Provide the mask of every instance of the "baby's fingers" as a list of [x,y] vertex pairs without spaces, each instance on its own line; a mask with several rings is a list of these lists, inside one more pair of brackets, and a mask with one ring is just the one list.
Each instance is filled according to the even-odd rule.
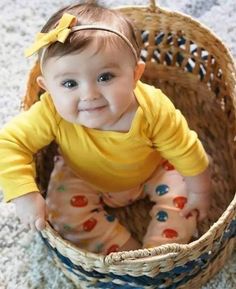
[[28,230],[31,229],[31,224],[29,218],[24,217],[20,216],[17,216],[18,219],[23,227],[24,228]]
[[189,204],[190,205],[186,204],[184,208],[180,211],[180,215],[183,217],[187,218],[190,214],[192,212],[197,209],[195,207],[195,206],[192,205],[192,206]]
[[199,209],[198,212],[198,221],[201,221],[207,217],[207,212],[203,209]]
[[44,229],[46,225],[46,223],[44,219],[45,218],[39,217],[37,217],[35,218],[31,216],[30,218],[28,215],[28,218],[20,218],[20,220],[23,225],[26,229],[30,229],[35,232],[36,230],[40,231]]
[[35,228],[39,231],[43,230],[43,228],[44,230],[46,226],[46,222],[44,218],[37,218],[35,222]]
[[198,221],[201,221],[206,218],[207,214],[207,211],[203,208],[197,208],[196,206],[186,205],[186,207],[181,210],[180,215],[184,217],[188,217],[193,211],[197,212],[197,217]]

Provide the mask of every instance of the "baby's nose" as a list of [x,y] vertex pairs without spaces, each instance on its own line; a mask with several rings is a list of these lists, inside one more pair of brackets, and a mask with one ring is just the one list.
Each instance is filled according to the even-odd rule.
[[97,90],[96,86],[91,86],[91,85],[87,87],[84,91],[82,97],[81,95],[81,100],[91,100],[98,99],[100,97],[100,93],[98,89]]

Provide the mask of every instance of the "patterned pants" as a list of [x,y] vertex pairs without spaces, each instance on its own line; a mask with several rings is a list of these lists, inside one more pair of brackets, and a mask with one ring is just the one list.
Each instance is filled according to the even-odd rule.
[[106,254],[116,251],[128,241],[131,236],[130,232],[126,228],[120,224],[118,219],[106,212],[104,208],[104,204],[113,207],[120,207],[125,206],[147,195],[154,204],[150,212],[151,220],[143,240],[143,248],[152,247],[168,243],[189,243],[196,230],[197,213],[194,211],[186,217],[182,217],[179,213],[187,201],[187,197],[186,186],[182,176],[166,161],[159,167],[145,183],[136,188],[125,191],[112,193],[110,192],[102,193],[95,190],[92,186],[76,176],[70,168],[65,163],[62,157],[56,157],[55,164],[49,183],[47,198],[47,202],[50,222],[63,238],[68,240],[81,248],[92,252]]

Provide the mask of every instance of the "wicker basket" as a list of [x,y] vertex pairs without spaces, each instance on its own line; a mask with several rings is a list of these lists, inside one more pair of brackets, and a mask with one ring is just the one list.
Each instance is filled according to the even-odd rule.
[[[208,218],[199,225],[200,239],[186,245],[173,244],[160,246],[156,248],[125,252],[112,253],[106,257],[81,250],[61,238],[48,224],[46,229],[42,232],[42,237],[49,248],[57,264],[78,288],[198,288],[212,277],[216,272],[220,270],[235,248],[236,224],[236,200],[235,195],[236,181],[236,70],[231,54],[220,40],[208,29],[195,20],[183,14],[168,11],[156,6],[155,1],[150,1],[149,7],[137,6],[122,7],[118,8],[136,22],[138,39],[142,45],[142,58],[146,63],[146,69],[143,80],[162,89],[181,110],[188,120],[190,127],[197,131],[207,151],[212,159],[211,173],[214,186],[214,200]],[[113,213],[130,229],[135,237],[141,240],[149,221],[148,212],[151,206],[148,200],[142,200],[127,208],[113,209]],[[49,177],[53,164],[52,160],[56,150],[56,145],[52,144],[37,154],[37,178],[38,184],[42,191],[46,192]],[[31,72],[27,93],[23,103],[23,108],[28,109],[38,98],[40,91],[38,87],[33,85],[34,79],[39,73],[38,63]]]

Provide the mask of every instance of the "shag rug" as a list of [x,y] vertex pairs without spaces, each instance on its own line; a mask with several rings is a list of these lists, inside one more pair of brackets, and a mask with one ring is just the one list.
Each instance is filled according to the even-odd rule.
[[[24,50],[32,41],[46,19],[55,11],[60,7],[73,2],[66,0],[0,0],[0,127],[19,112],[20,102],[25,90],[25,86],[28,72],[34,60],[26,60],[23,55]],[[0,289],[75,289],[74,285],[56,268],[38,234],[34,234],[24,229],[17,219],[13,205],[2,202],[0,196]],[[159,5],[170,9],[177,10],[190,14],[211,28],[226,44],[231,50],[234,56],[236,56],[236,0],[180,0],[176,1],[168,0],[158,0]],[[236,288],[236,255],[234,254],[220,272],[202,288],[206,289],[231,289]],[[143,0],[108,0],[100,2],[109,6],[114,6],[140,4],[144,4],[148,2]]]

